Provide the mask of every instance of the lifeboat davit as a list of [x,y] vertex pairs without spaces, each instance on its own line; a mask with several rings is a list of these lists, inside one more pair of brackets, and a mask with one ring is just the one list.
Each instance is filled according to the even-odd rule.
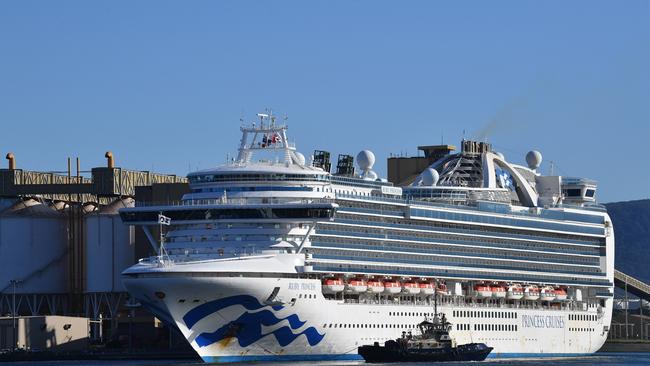
[[372,293],[380,293],[384,291],[384,286],[382,282],[378,280],[368,280],[367,283],[367,290]]
[[492,292],[491,288],[487,284],[481,283],[474,285],[474,291],[477,297],[482,298],[488,298],[492,297]]
[[566,289],[562,288],[556,288],[555,290],[555,294],[556,296],[555,301],[566,301],[567,299],[567,293]]
[[399,281],[391,280],[387,280],[383,282],[384,288],[384,292],[390,294],[397,294],[401,292],[402,290],[402,286],[400,282]]
[[445,295],[445,296],[450,294],[446,284],[444,283],[439,283],[437,284],[436,293],[440,295]]
[[362,279],[352,279],[348,281],[347,288],[349,292],[356,293],[362,293],[367,291],[368,287],[366,281]]
[[419,284],[420,292],[426,295],[432,295],[435,293],[436,289],[434,285],[434,284],[427,282],[420,282]]
[[419,294],[421,291],[420,287],[418,283],[414,281],[405,281],[403,285],[404,291],[405,293],[410,294]]
[[552,286],[546,286],[541,290],[540,295],[540,300],[545,301],[553,301],[556,297],[555,290]]
[[343,291],[345,287],[343,280],[342,280],[338,278],[328,278],[323,280],[322,287],[323,293],[330,294],[338,293]]
[[533,285],[525,286],[523,298],[526,300],[538,300],[540,297],[540,292],[538,287]]
[[492,293],[492,297],[498,299],[507,297],[506,296],[506,290],[504,286],[496,283],[492,285],[491,284],[490,289]]
[[508,287],[506,298],[510,300],[518,300],[523,298],[524,296],[524,289],[518,284],[513,284]]

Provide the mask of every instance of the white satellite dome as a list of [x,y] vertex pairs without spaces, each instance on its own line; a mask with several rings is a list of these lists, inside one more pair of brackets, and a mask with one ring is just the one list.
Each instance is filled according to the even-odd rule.
[[505,161],[505,157],[503,153],[499,152],[494,152],[500,159]]
[[369,171],[373,166],[375,162],[375,154],[368,150],[364,150],[360,152],[359,152],[356,158],[358,166],[359,166],[360,170],[365,171]]
[[426,168],[421,174],[422,181],[421,179],[421,181],[422,185],[427,186],[435,186],[437,183],[439,179],[439,174],[435,169],[431,168]]
[[305,164],[305,156],[301,153],[297,151],[294,151],[295,156],[297,160],[298,165],[304,166]]
[[369,172],[368,170],[364,177],[365,180],[369,180],[373,181],[377,180],[378,176],[379,175],[375,172],[371,170]]
[[534,170],[538,168],[541,164],[542,160],[542,155],[539,151],[533,150],[527,153],[525,158],[529,168]]

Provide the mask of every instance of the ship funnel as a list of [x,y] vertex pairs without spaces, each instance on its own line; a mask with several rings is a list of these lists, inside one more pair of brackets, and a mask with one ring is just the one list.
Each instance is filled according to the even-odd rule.
[[14,154],[10,152],[6,155],[6,159],[8,160],[8,169],[10,170],[14,170],[16,169],[15,158]]
[[111,151],[107,151],[105,154],[105,158],[107,158],[107,167],[112,169],[113,167],[114,169],[114,160],[113,155]]

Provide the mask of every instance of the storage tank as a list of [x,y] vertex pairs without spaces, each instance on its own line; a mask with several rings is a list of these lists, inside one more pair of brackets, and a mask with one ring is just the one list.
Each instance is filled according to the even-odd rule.
[[5,209],[0,212],[0,290],[6,293],[12,291],[11,280],[20,281],[16,288],[16,293],[23,294],[57,294],[66,292],[67,244],[66,216],[50,207],[33,199],[14,199],[10,205],[7,200],[3,200],[2,205]]
[[122,284],[120,274],[124,270],[135,263],[134,255],[135,241],[134,229],[128,225],[123,224],[118,212],[120,208],[133,207],[135,201],[130,198],[117,200],[106,206],[85,216],[86,232],[86,254],[87,282],[86,293],[109,292],[122,292],[126,291]]

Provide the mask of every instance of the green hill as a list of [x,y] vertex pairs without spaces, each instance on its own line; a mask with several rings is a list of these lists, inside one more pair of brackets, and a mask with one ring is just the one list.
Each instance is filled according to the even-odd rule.
[[616,243],[615,250],[615,267],[625,273],[650,283],[650,199],[642,200],[609,203],[605,204],[613,223]]

